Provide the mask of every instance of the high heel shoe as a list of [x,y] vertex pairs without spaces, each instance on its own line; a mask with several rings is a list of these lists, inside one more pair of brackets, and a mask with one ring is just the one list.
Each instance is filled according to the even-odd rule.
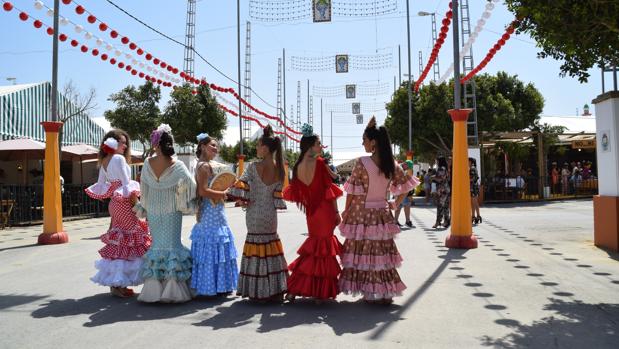
[[296,298],[297,297],[293,294],[288,293],[287,295],[286,293],[285,299],[290,303],[294,303]]
[[476,220],[478,224],[479,223],[482,223],[482,217],[481,216],[477,216]]

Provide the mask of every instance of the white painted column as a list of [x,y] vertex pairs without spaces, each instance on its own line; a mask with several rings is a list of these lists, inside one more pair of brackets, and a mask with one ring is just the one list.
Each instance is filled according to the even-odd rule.
[[597,167],[599,194],[601,196],[610,196],[619,197],[619,148],[617,135],[619,135],[619,91],[612,91],[601,95],[592,102],[595,104],[596,126],[596,141]]

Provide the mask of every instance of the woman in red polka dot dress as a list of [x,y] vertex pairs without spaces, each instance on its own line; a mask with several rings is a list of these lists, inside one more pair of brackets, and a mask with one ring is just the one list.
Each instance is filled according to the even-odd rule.
[[99,200],[110,199],[109,208],[111,219],[109,230],[100,237],[105,246],[98,251],[102,258],[94,263],[98,273],[90,279],[97,284],[110,287],[112,295],[120,297],[133,297],[133,291],[127,286],[134,286],[144,283],[140,274],[142,263],[142,257],[151,246],[151,238],[149,234],[147,223],[138,219],[132,208],[130,200],[131,195],[139,195],[140,187],[138,183],[130,179],[130,169],[128,163],[130,161],[129,136],[124,130],[115,129],[108,132],[105,136],[99,151],[99,175],[97,183],[85,189],[86,195]]

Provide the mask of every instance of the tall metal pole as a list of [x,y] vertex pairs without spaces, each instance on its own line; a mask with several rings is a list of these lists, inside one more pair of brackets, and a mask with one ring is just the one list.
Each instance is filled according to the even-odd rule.
[[452,11],[453,15],[452,19],[453,23],[453,41],[454,77],[454,109],[461,109],[461,93],[460,74],[459,43],[458,2],[457,0],[452,0]]
[[402,75],[401,70],[401,47],[402,46],[398,45],[398,70],[399,74],[398,75],[398,80],[400,86],[401,84],[401,79]]
[[412,76],[411,63],[411,51],[410,28],[409,0],[406,0],[407,29],[407,35],[408,57],[408,82],[407,86],[408,98],[408,152],[410,153],[412,150],[412,99],[411,80]]
[[[286,105],[286,72],[285,74],[286,69],[285,48],[283,50],[282,62],[283,60],[283,67],[282,71],[283,79],[283,107],[284,105],[283,116],[284,132],[288,132],[286,128],[287,120]],[[285,152],[288,148],[288,137],[285,137],[284,146],[284,150]]]
[[58,73],[58,43],[59,21],[59,0],[54,0],[54,12],[53,27],[54,31],[53,36],[53,50],[52,73],[52,80],[51,103],[51,113],[52,121],[58,121],[57,91],[58,91],[57,81]]
[[320,104],[321,102],[320,107],[320,137],[322,141],[324,141],[323,134],[323,100],[321,97]]
[[308,124],[310,124],[310,83],[308,78],[307,83],[307,116]]
[[330,135],[331,141],[330,139],[331,153],[331,157],[332,161],[334,160],[334,156],[333,137],[333,111],[331,111],[330,120],[331,128]]
[[[237,0],[237,55],[238,89],[238,93],[239,97],[242,96],[241,87],[241,54],[240,49],[241,45],[240,44],[241,40],[240,29],[240,0]],[[239,121],[239,137],[240,135],[239,142],[240,146],[239,151],[239,155],[243,155],[243,138],[242,115],[242,104],[240,98],[238,99]]]

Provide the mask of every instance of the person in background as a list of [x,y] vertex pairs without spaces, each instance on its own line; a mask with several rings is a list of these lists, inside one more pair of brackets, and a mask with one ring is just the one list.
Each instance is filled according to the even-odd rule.
[[451,192],[449,182],[448,164],[445,157],[439,157],[437,161],[437,167],[435,175],[432,178],[433,183],[436,183],[437,190],[436,191],[437,217],[433,228],[437,228],[441,225],[446,228],[450,226],[450,200]]
[[477,224],[482,222],[482,218],[480,214],[479,201],[478,202],[479,192],[479,177],[478,172],[476,166],[476,160],[470,156],[469,161],[469,168],[470,188],[471,198],[472,220],[472,224]]
[[[399,223],[399,216],[402,209],[404,209],[405,221],[405,225],[410,228],[414,227],[411,220],[411,208],[413,200],[414,190],[410,190],[407,194],[400,205],[397,206],[394,213],[396,223],[399,227],[403,226]],[[400,164],[400,165],[404,173],[408,173],[407,171],[412,168],[413,161],[408,160]]]
[[563,195],[567,195],[569,192],[569,181],[571,173],[570,169],[569,171],[569,166],[567,162],[565,162],[561,171],[561,175],[562,193]]
[[556,162],[552,162],[551,175],[551,177],[552,193],[555,194],[559,192],[560,172],[559,170]]

